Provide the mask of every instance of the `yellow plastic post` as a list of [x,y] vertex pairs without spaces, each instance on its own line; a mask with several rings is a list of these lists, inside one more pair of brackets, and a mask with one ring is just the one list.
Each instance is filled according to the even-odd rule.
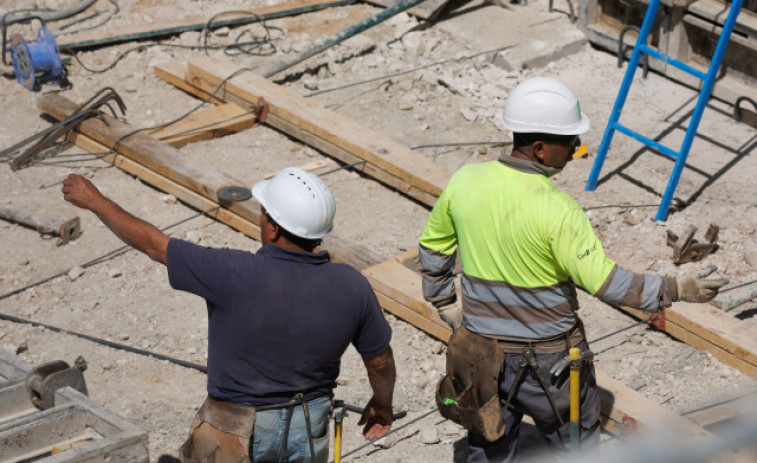
[[578,348],[571,348],[569,351],[569,356],[572,361],[570,368],[570,436],[571,450],[576,453],[580,447],[580,366],[581,350]]
[[334,463],[341,463],[341,453],[342,431],[342,420],[340,419],[336,421],[335,426],[334,451]]

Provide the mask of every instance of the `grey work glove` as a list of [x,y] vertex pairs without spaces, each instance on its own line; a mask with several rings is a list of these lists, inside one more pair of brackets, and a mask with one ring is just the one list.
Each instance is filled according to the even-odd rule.
[[441,319],[444,321],[452,328],[453,332],[457,330],[461,326],[462,322],[462,309],[460,303],[456,301],[456,302],[436,308]]
[[717,266],[711,265],[704,272],[696,276],[690,275],[677,278],[677,284],[678,300],[687,302],[700,303],[708,302],[716,297],[720,288],[730,282],[727,278],[709,279],[704,278],[717,270]]

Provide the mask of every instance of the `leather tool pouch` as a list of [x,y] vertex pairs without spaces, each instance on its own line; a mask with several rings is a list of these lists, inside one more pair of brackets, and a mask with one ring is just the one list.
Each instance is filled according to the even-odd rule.
[[179,456],[182,463],[249,463],[249,446],[254,427],[256,411],[254,407],[239,406],[225,401],[221,401],[208,396],[196,415],[192,425],[190,436],[180,448]]
[[442,416],[461,425],[469,431],[482,436],[491,442],[503,437],[505,430],[505,424],[498,393],[499,377],[503,364],[496,341],[468,331],[464,326],[453,333],[448,345],[447,356],[447,372],[437,385],[436,402]]

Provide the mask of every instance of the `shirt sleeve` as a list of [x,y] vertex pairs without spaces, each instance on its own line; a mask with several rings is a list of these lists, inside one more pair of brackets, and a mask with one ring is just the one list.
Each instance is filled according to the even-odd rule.
[[648,312],[655,312],[671,305],[676,296],[675,289],[675,282],[673,278],[650,274],[640,274],[619,266],[605,256],[600,241],[596,236],[586,215],[578,206],[566,213],[564,219],[556,231],[553,241],[553,251],[560,265],[577,284],[606,303],[615,306],[623,305]]
[[220,298],[224,293],[226,284],[233,279],[233,267],[230,263],[232,255],[243,251],[213,248],[200,246],[182,240],[171,238],[168,243],[167,254],[167,266],[169,281],[172,288],[188,292],[204,298],[212,304],[218,304]]
[[565,213],[553,231],[551,238],[552,251],[559,267],[580,286],[593,295],[600,289],[615,265],[613,261],[606,257],[601,244],[583,210],[576,204]]
[[361,320],[359,330],[352,342],[359,354],[365,357],[373,357],[382,353],[390,344],[392,333],[391,328],[386,320],[373,290],[367,280],[360,274],[364,288],[366,299],[361,316]]
[[458,241],[457,235],[449,208],[449,186],[440,196],[432,210],[419,240],[419,258],[421,266],[423,295],[425,299],[438,307],[455,302],[456,298],[453,270],[455,264]]

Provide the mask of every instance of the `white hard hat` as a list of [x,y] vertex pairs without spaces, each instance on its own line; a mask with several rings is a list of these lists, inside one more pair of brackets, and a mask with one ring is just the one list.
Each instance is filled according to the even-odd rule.
[[521,133],[542,133],[560,135],[578,135],[588,132],[590,125],[590,119],[582,113],[579,101],[574,93],[565,85],[556,79],[548,77],[534,77],[521,83],[513,89],[505,106],[502,118],[503,125],[511,131]]
[[328,235],[333,227],[333,220],[335,213],[335,201],[330,190],[320,178],[297,167],[289,167],[284,169],[271,179],[259,182],[252,187],[252,194],[260,203],[273,220],[286,230],[296,236],[308,239],[320,239]]

